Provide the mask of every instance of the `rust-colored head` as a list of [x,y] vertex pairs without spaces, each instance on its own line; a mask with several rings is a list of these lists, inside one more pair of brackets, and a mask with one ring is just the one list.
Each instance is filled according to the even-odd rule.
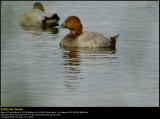
[[81,34],[82,34],[83,27],[82,26],[81,22],[79,18],[75,16],[69,16],[64,22],[63,24],[64,28],[67,28],[71,31],[69,35],[73,37],[76,37],[80,35]]
[[40,2],[36,2],[35,4],[34,2],[33,9],[38,9],[45,12],[45,10],[43,6]]

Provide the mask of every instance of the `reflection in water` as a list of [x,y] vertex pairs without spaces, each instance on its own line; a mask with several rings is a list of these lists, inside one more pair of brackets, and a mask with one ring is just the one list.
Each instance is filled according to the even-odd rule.
[[54,34],[58,34],[59,33],[59,29],[57,28],[46,28],[36,27],[26,26],[22,26],[22,29],[25,31],[30,32],[34,35],[38,33],[39,32],[43,32],[44,31]]
[[42,30],[44,30],[53,34],[58,34],[59,33],[59,29],[57,28],[45,28]]
[[102,53],[107,54],[115,54],[117,50],[115,49],[116,50],[112,50],[108,48],[75,48],[61,47],[64,51],[73,51],[71,52],[75,51],[73,52],[78,52],[82,54],[104,54]]
[[80,75],[84,73],[81,69],[82,64],[80,64],[84,62],[81,60],[85,58],[83,57],[83,56],[84,54],[85,56],[88,60],[90,56],[92,61],[93,60],[95,59],[93,58],[100,56],[106,58],[115,58],[114,56],[110,57],[107,56],[110,54],[115,54],[116,52],[116,50],[112,50],[105,48],[68,48],[64,47],[62,48],[63,52],[63,56],[62,56],[64,60],[63,63],[64,61],[63,65],[65,70],[64,72],[66,80],[64,82],[66,83],[64,84],[68,89],[69,87],[70,91],[78,90],[78,80],[84,79],[85,78],[84,75]]
[[63,65],[74,66],[80,65],[80,59],[79,52],[75,50],[71,50],[71,51],[64,52],[63,57],[66,61],[64,62],[67,62]]
[[80,71],[78,67],[80,65],[81,59],[80,54],[87,54],[91,56],[94,56],[103,55],[103,57],[107,55],[105,54],[115,54],[116,52],[116,50],[112,50],[105,48],[64,48],[63,46],[63,59],[65,60],[64,63],[64,67],[68,69],[66,72],[71,73],[80,73]]
[[81,70],[79,69],[80,61],[81,63],[79,51],[72,49],[68,50],[67,50],[63,52],[63,59],[65,60],[63,65],[64,65],[65,70],[66,68],[65,73],[67,73],[67,76],[66,77],[70,79],[77,79],[77,78],[76,74],[80,73]]
[[79,78],[80,79],[79,73],[80,75],[81,71],[79,66],[81,61],[79,50],[78,52],[76,49],[71,49],[65,50],[64,48],[63,55],[64,62],[63,65],[65,70],[64,72],[66,80],[64,80],[64,86],[71,91],[76,91],[78,90],[77,86],[77,82]]

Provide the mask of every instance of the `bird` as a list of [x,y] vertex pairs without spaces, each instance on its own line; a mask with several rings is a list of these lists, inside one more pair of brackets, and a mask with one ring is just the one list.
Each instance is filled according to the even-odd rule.
[[81,48],[85,47],[92,48],[105,48],[116,49],[116,45],[117,39],[119,36],[119,34],[115,35],[111,37],[107,37],[100,33],[94,32],[83,31],[83,27],[80,18],[76,16],[70,16],[68,17],[67,17],[61,26],[62,28],[66,28],[70,30],[70,33],[65,36],[59,43],[61,47],[76,47]]
[[57,14],[57,13],[52,14],[54,15],[50,15],[47,13],[46,12],[43,5],[41,5],[43,4],[39,2],[35,2],[31,11],[27,12],[21,16],[19,23],[22,26],[26,26],[39,27],[43,28],[50,27],[48,28],[57,26],[59,25],[58,21],[59,23],[60,18]]

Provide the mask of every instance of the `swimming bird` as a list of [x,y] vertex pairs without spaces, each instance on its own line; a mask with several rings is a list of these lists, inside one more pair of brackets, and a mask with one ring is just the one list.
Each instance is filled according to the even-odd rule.
[[58,23],[60,19],[58,15],[56,13],[52,15],[52,16],[45,12],[45,10],[42,4],[43,3],[37,2],[33,5],[33,9],[30,11],[21,16],[19,24],[23,26],[41,27],[43,28],[50,27],[54,27],[59,25]]
[[60,46],[67,47],[87,47],[91,48],[95,47],[100,48],[109,48],[114,49],[116,48],[116,44],[117,38],[119,35],[119,34],[116,35],[111,37],[107,37],[100,33],[92,32],[83,31],[83,27],[80,19],[76,16],[69,16],[63,23],[61,26],[61,27],[66,28],[70,30],[70,33],[63,38],[60,42]]

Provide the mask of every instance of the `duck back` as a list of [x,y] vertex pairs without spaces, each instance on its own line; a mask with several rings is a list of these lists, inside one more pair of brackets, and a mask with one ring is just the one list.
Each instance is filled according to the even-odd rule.
[[81,35],[77,38],[78,46],[81,47],[108,47],[110,45],[109,38],[108,38],[103,35],[99,33],[93,32],[83,32],[82,35]]
[[20,22],[19,24],[23,26],[41,26],[42,25],[42,21],[44,18],[44,16],[49,16],[44,12],[40,10],[36,9],[31,11],[27,13],[26,13],[21,17]]

